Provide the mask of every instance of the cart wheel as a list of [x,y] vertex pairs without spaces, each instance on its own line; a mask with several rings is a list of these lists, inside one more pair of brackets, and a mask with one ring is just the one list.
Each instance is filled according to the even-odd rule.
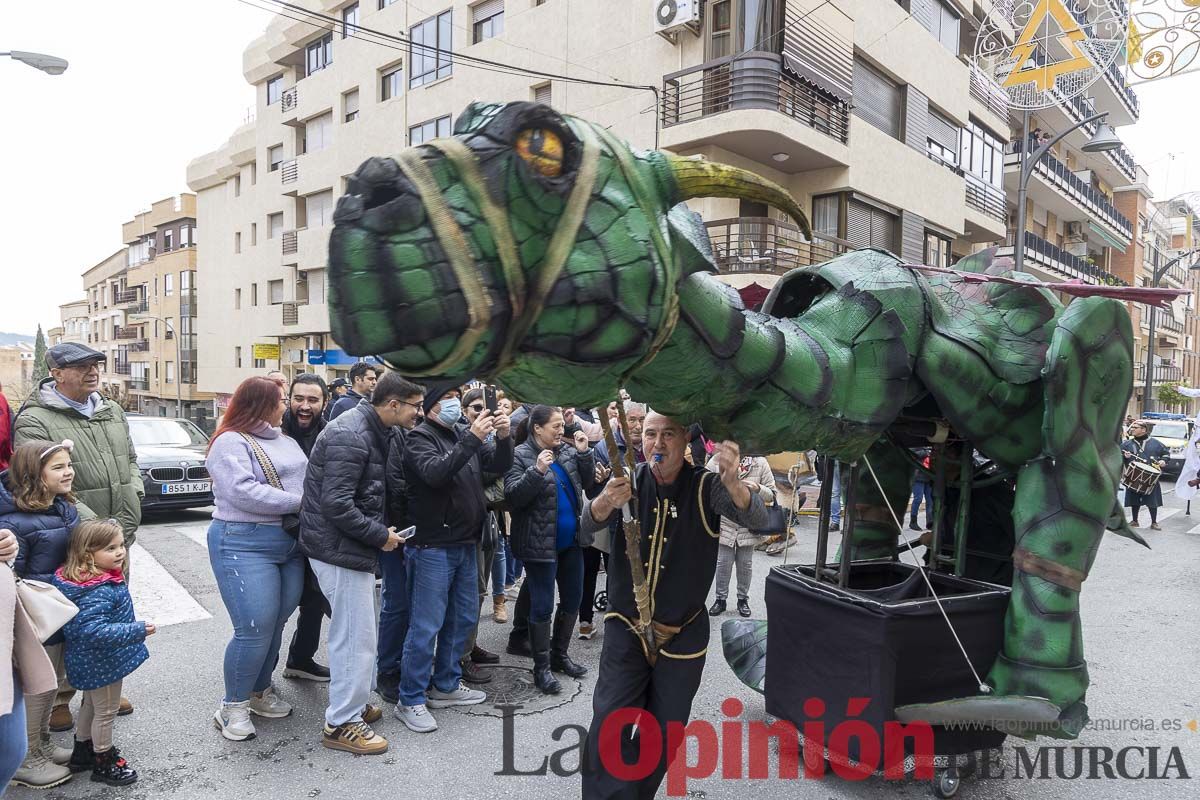
[[607,590],[602,590],[598,591],[594,599],[594,609],[598,611],[607,611]]
[[961,782],[957,769],[952,767],[945,770],[940,771],[935,777],[932,783],[932,789],[934,797],[943,798],[951,798],[955,796],[960,788]]

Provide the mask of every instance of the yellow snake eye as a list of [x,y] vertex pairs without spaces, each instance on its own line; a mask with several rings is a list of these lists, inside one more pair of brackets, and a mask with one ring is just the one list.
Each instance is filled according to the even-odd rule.
[[563,163],[563,143],[561,137],[552,130],[541,128],[525,129],[517,135],[515,146],[518,155],[540,174],[546,177],[557,177],[561,175]]

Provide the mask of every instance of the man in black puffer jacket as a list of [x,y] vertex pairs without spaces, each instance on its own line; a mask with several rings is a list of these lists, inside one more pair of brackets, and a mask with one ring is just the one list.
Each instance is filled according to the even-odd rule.
[[310,456],[300,515],[300,545],[309,560],[332,610],[328,640],[331,680],[322,742],[326,747],[362,754],[382,753],[388,743],[370,729],[369,722],[378,719],[379,712],[367,705],[376,663],[377,631],[373,610],[375,574],[379,551],[392,551],[401,544],[398,532],[387,525],[385,470],[391,426],[412,426],[424,390],[392,372],[379,380],[371,401],[364,400],[329,423],[318,438]]
[[[425,422],[407,434],[403,461],[410,521],[417,528],[406,544],[410,595],[420,600],[413,604],[402,660],[400,698],[395,714],[413,731],[423,733],[438,728],[427,709],[481,703],[486,695],[462,685],[459,656],[479,613],[477,544],[486,512],[482,472],[503,473],[511,463],[513,449],[508,416],[484,410],[469,428],[461,423],[461,398],[458,386],[444,383],[431,385],[425,399]],[[438,652],[435,669],[435,644],[440,637],[451,652]],[[426,696],[432,673],[433,685]]]

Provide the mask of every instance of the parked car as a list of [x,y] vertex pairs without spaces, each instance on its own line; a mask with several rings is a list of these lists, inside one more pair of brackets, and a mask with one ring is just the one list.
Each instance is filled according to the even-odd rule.
[[1150,413],[1145,415],[1146,421],[1151,424],[1150,435],[1164,444],[1169,450],[1168,462],[1162,471],[1165,478],[1177,479],[1181,472],[1186,458],[1186,448],[1192,432],[1192,423],[1186,416],[1180,414]]
[[193,508],[212,505],[213,499],[211,482],[205,463],[205,452],[210,438],[190,420],[129,414],[127,418],[145,490],[142,506],[144,511]]

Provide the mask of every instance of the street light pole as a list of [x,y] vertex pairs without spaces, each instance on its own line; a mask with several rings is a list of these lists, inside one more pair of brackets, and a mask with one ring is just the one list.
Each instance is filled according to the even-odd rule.
[[[1027,222],[1027,204],[1028,184],[1036,165],[1052,147],[1072,132],[1105,118],[1109,112],[1103,112],[1093,115],[1066,129],[1030,153],[1029,132],[1030,112],[1026,109],[1022,115],[1023,120],[1020,153],[1021,157],[1017,200],[1018,208],[1018,221],[1014,244],[1014,266],[1016,271],[1023,271],[1024,250]],[[1088,153],[1115,149],[1120,146],[1120,142],[1106,125],[1101,124],[1091,139],[1081,149]]]
[[171,322],[164,318],[147,314],[138,314],[133,317],[134,321],[156,320],[162,322],[174,341],[176,357],[175,361],[176,371],[175,381],[176,389],[176,417],[183,419],[182,406],[182,374],[181,345],[180,338]]

